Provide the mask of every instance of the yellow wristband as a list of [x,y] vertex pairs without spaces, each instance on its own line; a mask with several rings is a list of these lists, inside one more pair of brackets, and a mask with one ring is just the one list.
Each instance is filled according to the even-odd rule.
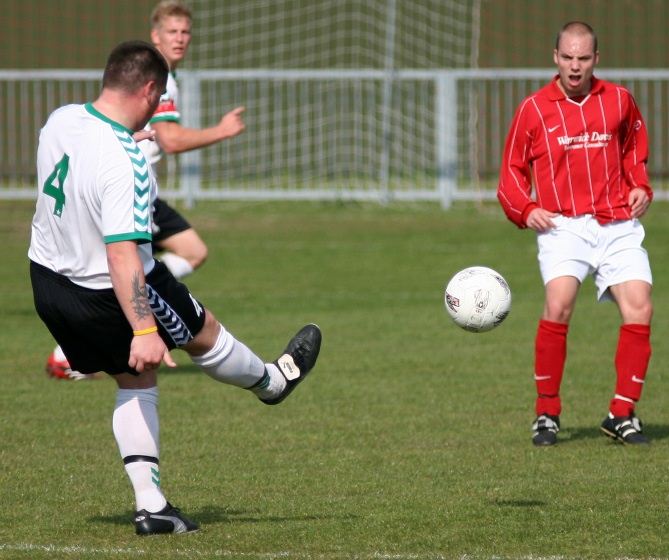
[[132,331],[134,336],[139,336],[148,334],[159,331],[157,326],[154,326],[143,330],[136,331]]

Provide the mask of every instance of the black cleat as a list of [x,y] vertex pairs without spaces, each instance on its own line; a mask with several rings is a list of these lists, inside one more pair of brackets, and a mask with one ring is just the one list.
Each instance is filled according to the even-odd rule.
[[280,357],[273,362],[285,377],[287,384],[283,391],[276,397],[267,400],[259,399],[267,405],[275,405],[281,403],[307,375],[311,371],[315,364],[320,351],[322,336],[319,327],[313,324],[309,324],[301,329],[290,342]]
[[165,508],[159,512],[151,513],[146,510],[136,511],[135,520],[136,534],[141,536],[161,534],[180,533],[187,533],[194,532],[199,530],[199,526],[183,517],[178,509],[174,507],[168,502]]
[[632,413],[627,417],[615,417],[610,412],[601,425],[600,429],[605,435],[626,445],[650,445],[650,441],[642,434],[642,421]]
[[557,432],[559,431],[560,421],[558,416],[553,416],[545,414],[541,414],[535,421],[531,428],[534,432],[532,441],[535,446],[551,446],[557,444]]

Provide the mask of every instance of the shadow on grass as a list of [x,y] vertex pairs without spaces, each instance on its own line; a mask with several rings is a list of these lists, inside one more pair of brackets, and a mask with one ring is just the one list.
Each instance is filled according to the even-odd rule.
[[[244,523],[280,523],[294,521],[312,521],[331,520],[336,517],[340,519],[357,519],[356,515],[333,516],[327,515],[265,516],[256,511],[235,510],[214,506],[210,506],[198,510],[191,510],[182,513],[189,519],[199,524]],[[117,525],[126,525],[134,521],[134,512],[127,509],[125,513],[113,515],[97,516],[91,516],[88,521]]]
[[180,374],[204,374],[203,370],[198,366],[194,364],[181,364],[173,369],[168,367],[163,364],[158,373],[159,376],[171,375]]
[[546,506],[547,502],[541,500],[527,499],[497,499],[493,500],[489,500],[488,504],[493,506],[504,507],[522,508],[531,507],[537,507]]
[[[567,443],[571,441],[575,441],[591,439],[605,439],[604,434],[600,431],[599,426],[588,426],[586,427],[577,427],[561,429],[558,438],[561,443]],[[651,442],[669,438],[669,424],[644,424],[643,428],[643,432]]]

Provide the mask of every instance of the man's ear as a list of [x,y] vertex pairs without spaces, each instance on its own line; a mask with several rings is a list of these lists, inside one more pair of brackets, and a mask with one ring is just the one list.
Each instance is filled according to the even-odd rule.
[[150,103],[154,102],[156,95],[159,99],[163,92],[159,92],[157,85],[155,81],[150,81],[144,86],[143,93],[144,95]]
[[159,38],[158,31],[156,28],[152,28],[150,34],[151,39],[152,43],[155,47],[159,42]]

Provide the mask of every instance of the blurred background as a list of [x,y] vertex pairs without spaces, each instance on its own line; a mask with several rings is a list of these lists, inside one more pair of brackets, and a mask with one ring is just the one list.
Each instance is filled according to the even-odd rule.
[[[600,65],[610,68],[662,68],[667,66],[669,6],[668,0],[584,0],[580,2],[538,2],[534,0],[495,0],[463,1],[455,18],[471,30],[462,34],[464,56],[456,60],[437,49],[450,29],[438,27],[439,20],[424,21],[426,13],[450,18],[459,7],[448,1],[432,0],[413,2],[397,0],[398,28],[422,27],[425,43],[434,45],[428,57],[428,67],[543,68],[552,65],[552,50],[557,30],[568,21],[581,20],[592,24],[599,37],[602,56]],[[193,0],[189,3],[195,12],[194,33],[191,56],[184,66],[245,68],[268,67],[301,67],[307,60],[303,52],[310,43],[299,45],[299,34],[323,34],[320,51],[310,49],[309,66],[316,68],[335,66],[384,67],[384,44],[382,32],[375,52],[373,34],[385,24],[384,12],[387,2],[339,0],[266,0]],[[128,39],[147,39],[153,0],[109,0],[103,3],[84,0],[2,0],[5,39],[0,68],[99,68],[114,45]],[[403,49],[397,60],[398,67],[415,67],[411,49]],[[331,54],[348,41],[349,51],[356,51],[344,60],[332,60]],[[476,39],[478,55],[468,56],[466,43]],[[283,33],[283,43],[275,50],[269,40]],[[286,16],[279,17],[280,11],[292,18],[292,27],[286,27]],[[287,44],[288,34],[297,33],[297,39]],[[220,51],[217,56],[203,51],[210,49]],[[265,53],[256,44],[265,42]],[[377,17],[381,20],[375,24],[369,17]],[[478,16],[478,33],[473,29]],[[354,38],[365,44],[353,45]],[[479,15],[472,13],[478,4]],[[272,10],[277,18],[272,22]]]
[[[414,67],[419,62],[427,67],[540,68],[553,65],[551,55],[557,29],[570,20],[584,20],[595,28],[600,39],[601,66],[609,68],[662,68],[667,67],[669,6],[668,0],[583,0],[579,2],[561,2],[526,0],[473,0],[456,3],[437,0],[408,1],[396,0],[397,20],[397,67]],[[195,13],[195,31],[191,55],[183,67],[222,68],[259,67],[271,68],[322,67],[384,67],[385,38],[382,29],[386,22],[388,2],[340,0],[190,0]],[[2,0],[5,37],[0,68],[10,69],[65,68],[99,68],[114,45],[126,39],[148,39],[149,18],[155,0],[108,0],[101,2],[86,0]],[[452,31],[442,24],[448,18],[459,21],[463,56],[456,60],[438,50]],[[416,40],[408,37],[416,28],[425,44],[433,45],[429,60],[416,61],[413,52]],[[321,34],[320,52],[315,52],[313,42],[300,43],[300,32],[303,36]],[[347,50],[348,56],[333,59],[332,53]],[[467,52],[477,42],[474,56]],[[280,44],[273,44],[271,39],[280,39]],[[406,40],[401,37],[403,28],[407,35]]]
[[[183,124],[199,127],[212,125],[234,107],[244,105],[247,128],[242,136],[206,149],[165,159],[166,173],[160,188],[166,197],[188,200],[243,198],[334,199],[436,201],[447,207],[456,199],[494,199],[496,178],[505,135],[516,107],[525,96],[545,84],[554,74],[552,54],[558,29],[567,21],[582,20],[594,26],[599,38],[600,62],[596,75],[622,84],[632,91],[645,117],[651,138],[650,170],[658,197],[669,198],[665,180],[669,172],[669,73],[667,69],[669,0],[583,0],[575,3],[526,0],[190,0],[194,13],[193,38],[188,56],[178,70]],[[0,67],[0,198],[33,197],[34,155],[38,130],[52,110],[65,103],[91,101],[99,91],[100,73],[110,49],[125,39],[149,39],[150,16],[155,0],[61,0],[0,0],[4,8],[6,36]]]

